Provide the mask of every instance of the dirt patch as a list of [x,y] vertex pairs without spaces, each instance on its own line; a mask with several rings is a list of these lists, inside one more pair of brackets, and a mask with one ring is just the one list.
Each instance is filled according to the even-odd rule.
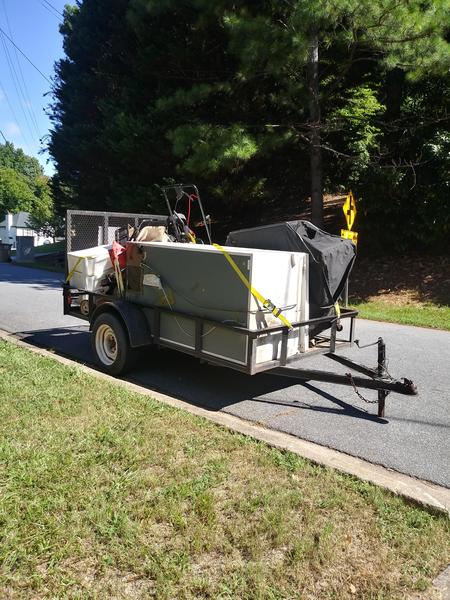
[[450,306],[450,257],[429,257],[403,256],[401,257],[385,257],[377,260],[365,257],[358,258],[350,277],[350,295],[356,302],[362,302],[378,300],[398,306],[432,304]]

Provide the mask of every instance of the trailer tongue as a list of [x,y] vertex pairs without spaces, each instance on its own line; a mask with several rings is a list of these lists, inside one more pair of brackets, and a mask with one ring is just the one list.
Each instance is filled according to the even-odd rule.
[[[417,395],[417,388],[411,380],[404,378],[397,380],[391,377],[387,370],[386,363],[386,345],[381,337],[375,342],[359,348],[375,345],[378,347],[378,361],[375,369],[365,366],[332,352],[324,354],[325,356],[355,371],[362,373],[368,377],[353,376],[351,372],[342,375],[321,370],[293,369],[282,367],[273,369],[272,374],[303,380],[309,380],[352,386],[357,396],[365,403],[378,405],[378,417],[385,417],[385,401],[390,392],[394,392],[407,395]],[[378,390],[378,397],[374,400],[367,399],[357,388]],[[355,344],[359,345],[356,339]]]
[[[377,341],[377,362],[374,368],[359,364],[339,353],[341,349],[354,345],[362,347],[354,337],[357,311],[336,306],[336,302],[353,264],[355,253],[353,243],[316,230],[309,224],[290,223],[231,233],[226,247],[200,242],[201,231],[211,243],[211,232],[197,188],[193,186],[174,186],[166,191],[169,216],[80,211],[67,211],[67,280],[64,286],[64,313],[90,321],[94,354],[101,370],[117,376],[132,368],[135,360],[151,345],[166,347],[196,356],[205,362],[228,367],[251,375],[266,372],[302,381],[311,380],[350,386],[364,402],[378,403],[378,417],[384,417],[385,399],[390,392],[412,395],[418,392],[411,380],[394,380],[386,369],[386,345],[380,337]],[[299,361],[316,354],[322,354],[349,369],[346,374],[310,369]],[[367,400],[360,392],[360,388],[378,390],[377,400]],[[195,231],[193,214],[196,207],[201,214],[201,228]],[[183,200],[187,205],[188,218],[178,211]],[[174,205],[169,200],[169,191],[174,192]]]

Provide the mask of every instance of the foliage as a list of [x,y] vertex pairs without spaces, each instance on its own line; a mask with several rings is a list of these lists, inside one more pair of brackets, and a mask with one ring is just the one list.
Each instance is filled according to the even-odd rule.
[[60,215],[55,214],[53,198],[49,180],[46,176],[42,176],[35,182],[34,195],[34,201],[30,211],[29,226],[38,233],[46,237],[54,238],[64,236],[64,220]]
[[399,109],[392,126],[386,129],[380,141],[384,158],[375,163],[355,187],[363,198],[365,221],[363,232],[367,244],[374,246],[373,240],[380,239],[386,241],[397,250],[433,248],[447,253],[450,230],[450,138],[448,128],[448,116],[450,108],[450,76],[443,78],[429,77],[418,83],[401,80]]
[[[441,169],[446,160],[447,100],[437,99],[435,87],[448,85],[450,54],[444,28],[449,16],[448,0],[425,3],[421,0],[372,2],[368,0],[312,3],[308,0],[285,2],[239,0],[231,4],[223,0],[85,0],[82,4],[66,9],[62,30],[66,57],[57,64],[52,112],[53,128],[49,147],[58,167],[54,183],[55,199],[59,210],[69,207],[157,211],[161,205],[157,186],[172,179],[195,180],[214,202],[210,210],[218,219],[231,218],[232,226],[272,219],[276,208],[280,214],[300,212],[309,194],[309,154],[311,127],[309,107],[312,96],[309,75],[311,30],[319,33],[320,121],[326,192],[352,187],[363,197],[362,230],[379,243],[392,239],[392,233],[381,228],[377,217],[385,209],[391,213],[393,226],[398,228],[405,216],[416,225],[404,244],[441,245],[448,230],[440,216],[421,231],[417,226],[432,205],[438,207],[448,202],[448,168]],[[417,188],[411,191],[412,168]],[[430,178],[436,183],[424,194]]]
[[240,162],[249,160],[258,150],[256,140],[246,132],[245,128],[235,124],[228,128],[201,123],[197,125],[193,124],[179,126],[167,134],[167,138],[173,143],[173,153],[175,157],[186,157],[183,164],[183,171],[197,175],[201,173],[212,174],[223,169],[232,171],[234,165],[236,169]]
[[42,168],[38,160],[25,154],[20,148],[16,149],[12,143],[8,142],[0,146],[0,218],[2,218],[7,211],[14,212],[31,210],[34,203],[34,185],[38,178],[43,176]]
[[55,215],[53,197],[49,178],[43,174],[43,170],[38,160],[25,154],[21,149],[14,148],[13,144],[8,142],[0,146],[0,219],[7,212],[16,213],[21,211],[30,212],[29,225],[38,232],[46,236],[54,237],[61,234],[62,228],[62,219]]
[[29,182],[35,181],[38,177],[43,175],[43,170],[38,160],[25,154],[22,149],[13,147],[15,146],[10,142],[6,142],[4,145],[0,144],[0,168],[6,168],[11,169],[23,176]]
[[34,199],[33,192],[26,178],[22,175],[11,168],[0,168],[0,217],[3,218],[6,212],[11,212],[28,211],[32,209]]
[[338,107],[330,112],[330,124],[340,130],[345,145],[351,152],[354,159],[349,170],[348,177],[349,186],[352,187],[357,184],[362,174],[369,164],[374,151],[379,150],[379,139],[382,133],[381,126],[376,121],[380,114],[384,112],[385,108],[378,100],[376,91],[364,84],[363,86],[348,90],[346,104]]

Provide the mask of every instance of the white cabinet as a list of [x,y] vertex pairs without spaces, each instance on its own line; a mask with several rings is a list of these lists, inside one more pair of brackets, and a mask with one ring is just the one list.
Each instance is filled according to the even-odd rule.
[[[281,321],[262,305],[243,282],[224,254],[215,246],[173,243],[150,242],[137,244],[141,250],[143,275],[141,288],[130,292],[130,299],[145,306],[165,306],[181,313],[211,319],[220,323],[237,325],[255,331],[282,325]],[[291,322],[305,321],[309,319],[308,287],[308,256],[303,253],[228,247],[223,247],[251,286],[281,310],[284,317]],[[205,330],[203,342],[204,352],[244,364],[248,360],[237,348],[246,346],[239,338],[239,332],[218,326],[214,329],[208,326]],[[194,347],[193,324],[190,328],[187,323],[180,325],[180,319],[165,313],[161,329],[167,331],[167,340],[186,347]],[[258,364],[279,358],[281,347],[281,334],[268,332],[267,336],[260,337],[255,348],[255,359]],[[288,357],[308,348],[308,327],[290,333],[288,343]]]

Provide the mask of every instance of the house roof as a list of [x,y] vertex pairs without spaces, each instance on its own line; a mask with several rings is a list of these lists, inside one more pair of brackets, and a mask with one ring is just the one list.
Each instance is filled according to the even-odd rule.
[[[25,228],[30,229],[28,223],[30,216],[29,212],[22,211],[13,215],[12,223],[12,227],[21,228]],[[0,228],[6,228],[6,216],[5,219],[0,222]]]
[[13,216],[13,226],[23,228],[29,228],[28,224],[30,217],[30,213],[26,212],[20,212],[14,215]]

